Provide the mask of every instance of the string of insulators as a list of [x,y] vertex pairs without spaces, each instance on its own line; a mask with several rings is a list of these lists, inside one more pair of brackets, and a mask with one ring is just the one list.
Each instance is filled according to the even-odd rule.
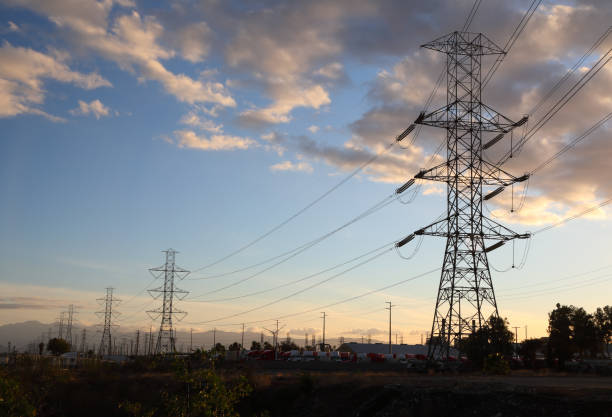
[[397,194],[401,194],[414,184],[415,180],[416,179],[412,178],[400,187],[396,189],[395,193]]
[[405,138],[407,136],[414,130],[415,126],[415,124],[411,124],[409,127],[404,130],[401,134],[396,137],[396,141],[399,142]]
[[504,137],[505,133],[501,133],[497,135],[492,139],[484,145],[483,145],[482,149],[485,150],[489,148],[498,142]]
[[522,182],[528,180],[530,176],[530,174],[524,174],[524,175],[515,179],[514,182]]
[[523,125],[524,124],[528,121],[528,116],[526,115],[518,121],[513,124],[514,127],[518,127]]
[[494,197],[502,192],[505,188],[505,187],[501,186],[503,187],[499,187],[490,193],[486,195],[483,199],[486,200],[488,200]]
[[421,112],[415,121],[414,124],[418,124],[422,122],[424,120],[425,116],[425,112]]
[[500,241],[490,246],[485,249],[485,252],[489,252],[494,250],[497,249],[505,244],[505,241]]
[[396,242],[395,246],[399,248],[403,246],[411,241],[415,238],[415,234],[411,234],[406,237],[398,242]]

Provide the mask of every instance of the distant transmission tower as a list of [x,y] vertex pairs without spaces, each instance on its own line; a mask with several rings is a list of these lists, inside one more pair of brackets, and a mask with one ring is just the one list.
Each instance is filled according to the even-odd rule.
[[175,254],[178,252],[172,249],[164,251],[166,255],[166,261],[164,265],[157,268],[150,269],[151,274],[156,278],[164,277],[164,284],[156,289],[148,290],[153,298],[157,299],[163,296],[162,306],[154,310],[147,311],[151,318],[156,319],[161,316],[161,322],[154,354],[161,354],[172,353],[176,352],[175,334],[173,331],[173,316],[180,320],[186,316],[186,312],[175,309],[173,305],[175,298],[179,300],[183,299],[189,292],[182,290],[175,286],[175,278],[183,280],[190,272],[175,265]]
[[64,328],[65,316],[65,312],[61,311],[60,314],[58,321],[58,338],[61,339],[64,337]]
[[[483,56],[504,54],[503,50],[481,33],[453,32],[421,47],[445,53],[447,57],[447,105],[428,114],[422,113],[414,123],[446,129],[447,143],[447,158],[445,162],[430,169],[420,171],[414,178],[443,182],[447,184],[447,216],[415,232],[397,245],[402,246],[417,235],[439,236],[447,239],[428,352],[430,358],[448,357],[451,346],[457,341],[485,325],[490,316],[499,316],[487,256],[488,252],[498,248],[509,240],[527,238],[529,234],[519,234],[484,216],[482,212],[483,200],[487,200],[502,192],[506,186],[527,180],[528,175],[516,177],[506,172],[499,167],[483,159],[483,151],[501,140],[511,130],[526,123],[527,116],[515,123],[481,102],[481,60]],[[483,145],[483,134],[492,135]],[[492,189],[483,198],[483,187]]]
[[113,315],[118,315],[119,312],[113,311],[113,303],[117,303],[121,300],[113,297],[113,292],[114,288],[108,286],[106,296],[97,300],[104,303],[105,307],[104,311],[95,312],[101,317],[104,316],[103,331],[99,349],[99,354],[102,355],[106,354],[109,355],[113,353],[113,345],[111,333],[111,329],[114,325],[112,321]]
[[73,341],[72,338],[72,328],[74,312],[74,305],[70,304],[67,312],[66,313],[67,317],[66,330],[66,334],[65,339],[71,346]]

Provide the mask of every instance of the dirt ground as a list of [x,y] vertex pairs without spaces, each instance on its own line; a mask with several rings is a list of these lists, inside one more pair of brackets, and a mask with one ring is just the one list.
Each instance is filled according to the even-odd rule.
[[451,375],[407,373],[403,370],[390,370],[381,368],[373,370],[328,370],[270,369],[274,366],[259,365],[247,371],[258,388],[250,403],[243,410],[243,415],[253,415],[258,410],[267,409],[271,416],[346,416],[361,417],[406,416],[410,417],[431,416],[489,416],[493,417],[550,416],[555,417],[612,416],[612,378],[607,377],[544,372],[516,371],[506,376],[487,376],[476,373]]

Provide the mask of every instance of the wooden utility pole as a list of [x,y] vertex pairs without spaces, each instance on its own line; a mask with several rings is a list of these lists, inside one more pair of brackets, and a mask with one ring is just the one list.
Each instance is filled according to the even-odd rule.
[[326,318],[326,313],[324,312],[322,312],[323,326],[323,331],[322,340],[323,350],[325,350],[325,336]]
[[389,310],[389,354],[393,353],[392,352],[392,310],[393,304],[389,301],[385,303],[389,306],[384,308]]

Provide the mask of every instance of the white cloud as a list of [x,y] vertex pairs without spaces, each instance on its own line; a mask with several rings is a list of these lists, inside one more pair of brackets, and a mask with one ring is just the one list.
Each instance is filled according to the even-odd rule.
[[182,148],[198,149],[208,151],[246,150],[251,147],[257,146],[257,142],[249,138],[245,138],[221,134],[215,134],[209,137],[202,136],[198,136],[195,132],[186,130],[174,131],[178,141],[178,146]]
[[109,116],[111,110],[100,101],[101,100],[96,99],[88,103],[81,100],[78,101],[79,106],[77,108],[70,110],[70,114],[75,115],[87,115],[91,114],[98,119],[101,117]]
[[180,123],[213,133],[223,133],[223,124],[216,124],[211,120],[206,119],[202,119],[195,111],[190,111],[181,118]]
[[189,61],[194,63],[203,61],[208,54],[210,49],[212,35],[212,31],[206,22],[200,22],[185,26],[178,31],[176,41],[183,57]]
[[[163,47],[158,41],[164,30],[160,23],[154,17],[148,16],[143,17],[135,10],[128,14],[119,15],[109,26],[109,13],[113,6],[113,0],[51,0],[43,2],[32,0],[8,0],[12,4],[27,7],[46,16],[59,27],[72,31],[73,41],[115,62],[123,69],[138,73],[139,79],[148,79],[160,82],[168,93],[172,94],[179,100],[190,104],[199,103],[215,103],[231,107],[237,104],[221,83],[195,80],[184,74],[176,74],[168,70],[160,61],[172,58],[175,51]],[[200,58],[206,50],[192,42],[184,42],[182,50],[188,59]],[[133,5],[133,2],[121,1],[121,5]]]
[[19,26],[15,23],[11,21],[9,21],[8,24],[8,30],[12,32],[18,32],[20,30]]
[[48,55],[28,48],[14,47],[5,41],[0,50],[0,117],[8,117],[26,113],[39,114],[56,121],[64,120],[50,115],[35,107],[44,102],[45,94],[43,79],[49,79],[74,84],[85,89],[93,89],[104,86],[111,86],[111,83],[96,73],[85,74],[71,70],[65,62],[66,58],[65,54]]
[[319,127],[315,125],[311,125],[308,129],[310,132],[314,134],[314,133],[318,132],[319,128]]
[[270,166],[270,170],[274,172],[281,171],[305,172],[309,173],[313,173],[313,168],[309,163],[305,162],[300,162],[294,163],[287,160]]
[[259,109],[252,109],[245,111],[240,115],[242,120],[247,123],[252,123],[256,124],[265,123],[273,124],[286,123],[291,120],[290,112],[297,107],[306,107],[318,109],[322,106],[329,104],[331,101],[327,92],[321,85],[316,85],[307,87],[303,87],[296,85],[283,83],[274,85],[271,89],[270,95],[274,98],[274,102],[270,106]]
[[334,62],[322,67],[315,72],[316,75],[320,75],[332,79],[339,79],[344,76],[343,65],[338,62]]

